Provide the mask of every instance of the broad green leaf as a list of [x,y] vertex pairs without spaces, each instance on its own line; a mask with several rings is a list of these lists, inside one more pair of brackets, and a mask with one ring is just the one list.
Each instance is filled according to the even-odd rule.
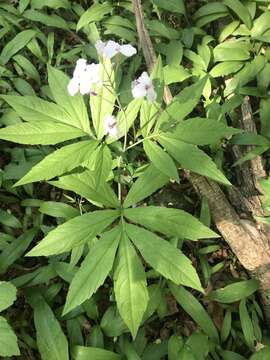
[[9,126],[5,128],[0,129],[0,139],[15,142],[20,144],[39,145],[37,144],[46,145],[52,145],[86,135],[82,130],[65,124],[49,121],[42,121],[40,122],[18,123],[18,124]]
[[[24,96],[6,95],[2,95],[2,97],[17,113],[22,119],[28,122],[32,122],[36,124],[40,125],[41,122],[52,122],[70,125],[74,126],[73,120],[67,112],[60,106],[51,102],[46,101],[40,98],[33,96]],[[80,130],[82,129],[77,126]]]
[[163,186],[169,181],[169,177],[163,174],[156,168],[152,165],[149,166],[144,172],[137,180],[132,186],[124,202],[123,206],[126,208],[146,198]]
[[112,157],[111,152],[108,146],[104,145],[101,145],[97,150],[95,162],[95,168],[93,173],[94,175],[96,188],[99,189],[100,186],[105,183],[111,171],[112,167]]
[[197,10],[193,16],[196,20],[202,17],[219,13],[222,13],[227,12],[227,8],[223,3],[219,2],[210,2],[212,3],[208,3],[202,6]]
[[219,236],[210,229],[202,224],[201,222],[191,215],[183,210],[154,206],[148,206],[146,207],[140,207],[124,210],[124,215],[133,222],[138,223],[154,231],[170,236],[175,236],[192,240],[196,240],[204,238],[214,238]]
[[0,255],[0,274],[1,274],[5,273],[9,266],[13,264],[16,260],[23,256],[24,253],[32,241],[37,232],[37,229],[33,228],[25,232],[20,236],[14,240],[4,249]]
[[28,10],[23,13],[23,17],[30,20],[39,22],[50,27],[54,27],[59,28],[65,30],[69,30],[69,27],[67,23],[64,19],[63,17],[58,16],[54,14],[53,13],[49,15],[44,13],[43,12],[31,9],[32,10]]
[[13,60],[15,60],[23,69],[27,75],[28,76],[36,81],[37,81],[38,85],[40,82],[40,76],[37,70],[30,60],[29,60],[25,57],[19,54],[14,56],[13,55]]
[[17,229],[22,227],[22,225],[18,219],[13,215],[5,211],[0,208],[0,223],[6,226],[11,227]]
[[136,335],[146,309],[149,298],[148,296],[145,272],[141,262],[133,246],[127,236],[123,228],[118,252],[117,261],[114,273],[114,289],[117,305],[121,316],[128,327],[134,339]]
[[252,28],[252,21],[250,13],[247,7],[238,0],[223,0],[223,3],[227,6],[232,10],[233,10],[236,15],[242,20],[249,30],[250,29]]
[[23,48],[25,46],[26,46],[29,41],[36,35],[36,31],[34,30],[24,30],[16,35],[13,39],[6,44],[2,51],[0,55],[0,62],[3,66],[4,65],[8,62],[10,58]]
[[236,74],[228,84],[224,92],[224,95],[227,96],[237,89],[245,85],[256,77],[257,74],[264,68],[265,64],[265,57],[261,55],[257,55],[251,62],[246,63],[244,67]]
[[64,309],[64,314],[68,312],[85,301],[87,299],[91,297],[104,282],[113,265],[114,260],[120,237],[121,233],[119,225],[112,230],[103,234],[99,240],[92,246],[87,256],[86,256],[79,269],[72,281],[68,293],[66,303]]
[[181,120],[185,118],[194,108],[196,106],[200,99],[208,77],[204,77],[204,78],[198,81],[194,84],[188,87],[183,90],[176,96],[174,98],[171,104],[168,105],[164,112],[163,111],[158,120],[158,128],[164,124],[166,126],[168,122],[177,123]]
[[98,348],[92,347],[75,346],[72,350],[72,355],[74,360],[87,360],[91,359],[96,360],[121,360],[121,356],[113,352],[106,350]]
[[111,143],[124,136],[128,131],[133,124],[136,118],[141,107],[142,101],[142,99],[133,99],[128,105],[127,107],[122,110],[119,111],[117,115],[117,119],[116,120],[119,133],[116,137],[112,137],[108,136],[106,140],[106,142],[110,144]]
[[219,343],[219,338],[217,330],[212,320],[206,311],[200,303],[191,293],[186,290],[181,286],[177,286],[172,283],[169,283],[169,287],[176,300],[179,304],[191,317],[201,328],[215,343]]
[[185,15],[185,6],[183,0],[153,0],[153,3],[157,6],[168,11],[177,13]]
[[69,9],[71,4],[70,3],[68,0],[46,0],[46,2],[45,4],[43,0],[32,0],[31,3],[31,7],[36,9],[40,9],[46,6],[51,8],[56,9],[60,8]]
[[29,256],[46,256],[64,253],[82,244],[84,244],[100,233],[116,219],[119,215],[118,211],[114,210],[101,210],[85,214],[74,218],[59,226],[55,229],[49,232],[47,236],[26,255]]
[[58,181],[51,181],[50,183],[57,187],[67,190],[72,191],[84,197],[89,201],[93,203],[98,206],[105,206],[115,208],[119,207],[119,202],[114,192],[108,183],[100,184],[98,188],[96,186],[96,182],[94,173],[87,169],[81,172],[69,175],[61,176]]
[[170,336],[168,343],[168,360],[178,360],[179,358],[179,353],[181,349],[182,349],[184,345],[184,341],[182,337],[183,336],[181,336],[174,334]]
[[48,66],[48,80],[50,89],[57,104],[61,106],[68,113],[70,117],[70,124],[76,127],[80,128],[87,133],[91,133],[89,120],[86,106],[83,99],[83,96],[79,94],[72,96],[70,96],[67,90],[67,86],[70,80],[68,76],[61,71],[49,65]]
[[144,149],[146,153],[149,158],[153,163],[155,167],[159,170],[165,175],[179,182],[179,178],[176,166],[175,164],[169,155],[160,147],[155,143],[152,141],[146,139],[143,144]]
[[43,213],[44,214],[55,217],[59,217],[69,219],[80,215],[79,209],[77,209],[73,207],[72,206],[62,202],[48,201],[44,201],[39,208],[39,212]]
[[[106,117],[112,115],[114,108],[114,104],[116,99],[115,88],[115,77],[114,70],[112,64],[110,60],[104,58],[100,64],[100,79],[102,80],[103,84],[97,92],[98,95],[90,96],[90,106],[93,124],[96,132],[97,138],[100,139],[104,136],[104,122]],[[97,4],[99,6],[103,5]]]
[[240,281],[226,286],[223,288],[216,290],[212,291],[208,296],[210,300],[219,302],[224,303],[232,303],[240,300],[249,296],[259,289],[259,282],[256,280],[252,279],[250,280]]
[[39,296],[38,300],[35,301],[34,308],[34,321],[36,330],[37,344],[42,360],[69,360],[68,349],[68,343],[64,333],[60,325],[53,312],[49,306],[41,296]]
[[164,67],[164,81],[166,85],[169,85],[173,83],[177,83],[182,82],[188,78],[192,76],[191,75],[183,66],[176,64],[178,65],[168,65]]
[[240,21],[236,20],[234,20],[227,25],[223,27],[222,28],[219,37],[219,42],[221,43],[233,33],[238,27],[240,23]]
[[239,61],[225,61],[215,65],[211,70],[210,73],[211,76],[215,78],[218,77],[230,75],[239,71],[244,65],[244,63]]
[[128,329],[121,316],[120,315],[116,305],[112,305],[107,308],[101,320],[100,325],[105,335],[109,337],[117,337],[128,331]]
[[206,118],[202,118],[196,117],[180,122],[172,132],[166,132],[166,136],[170,138],[178,139],[191,144],[198,145],[203,145],[214,144],[219,143],[222,138],[226,138],[238,133],[242,131],[241,130],[226,126],[223,122],[220,122],[212,119]]
[[270,346],[268,346],[270,345],[266,346],[260,350],[254,353],[249,359],[250,360],[268,360],[270,356]]
[[199,278],[191,262],[182,252],[166,241],[149,231],[131,224],[126,224],[126,228],[127,234],[134,244],[137,247],[144,258],[152,267],[166,278],[172,281],[178,285],[181,284],[191,287],[200,291],[203,291]]
[[0,312],[6,309],[11,306],[16,299],[16,287],[9,282],[4,281],[0,281]]
[[242,41],[227,41],[229,42],[224,42],[218,45],[214,48],[214,53],[213,51],[215,61],[217,62],[222,61],[241,61],[248,60],[250,57],[250,44],[246,42]]
[[112,5],[104,3],[105,4],[100,4],[96,3],[89,7],[88,10],[83,13],[79,20],[77,24],[77,31],[78,31],[83,27],[93,22],[97,22],[103,19],[104,15],[110,13],[112,9]]
[[20,355],[20,351],[17,342],[17,338],[14,332],[4,317],[0,317],[0,356],[7,357],[15,356],[19,356]]
[[269,29],[270,27],[270,12],[269,10],[264,12],[261,15],[254,20],[253,27],[251,31],[251,36],[253,37],[257,37],[263,35],[263,33]]
[[186,143],[180,140],[170,138],[164,135],[163,135],[158,138],[158,140],[161,144],[168,152],[172,156],[179,162],[182,167],[186,169],[210,178],[214,180],[222,183],[226,185],[230,185],[230,183],[227,179],[208,155],[194,145]]
[[61,175],[70,171],[84,162],[90,159],[94,151],[98,144],[98,142],[91,140],[87,140],[68,145],[67,145],[46,156],[43,160],[36,165],[23,177],[16,183],[16,187],[17,186],[25,184],[32,182],[44,180],[49,180],[57,176]]
[[247,344],[251,349],[254,348],[254,343],[255,339],[252,321],[249,315],[247,308],[246,300],[245,298],[241,300],[239,306],[239,315],[244,338]]

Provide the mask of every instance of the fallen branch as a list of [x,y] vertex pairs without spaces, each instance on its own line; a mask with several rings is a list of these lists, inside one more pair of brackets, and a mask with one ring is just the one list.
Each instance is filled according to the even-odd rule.
[[[236,210],[238,206],[233,207],[227,197],[218,184],[204,177],[187,172],[187,177],[199,195],[207,199],[211,210],[213,220],[217,228],[240,262],[253,278],[259,280],[261,288],[260,294],[266,320],[270,324],[270,300],[267,298],[270,293],[270,252],[268,244],[269,238],[266,229],[261,229],[253,218],[247,213],[244,220],[242,220]],[[156,55],[148,31],[145,26],[144,21],[142,5],[140,0],[132,0],[135,15],[138,34],[148,70],[151,71],[156,61]],[[258,166],[258,158],[256,163],[249,167],[249,176],[253,181],[248,183],[248,188],[254,190],[254,184],[257,190],[258,177],[266,176],[262,166]],[[263,210],[260,202],[256,197],[256,211],[255,204],[243,194],[239,189],[235,189],[234,195],[238,193],[238,198],[245,203],[250,210],[252,214],[259,213],[263,214]],[[248,105],[245,101],[242,107],[243,119],[243,126],[251,126],[251,122],[247,123],[247,117],[251,116],[251,109],[248,109]],[[167,105],[172,101],[172,95],[169,88],[165,86],[164,95],[164,100]],[[255,127],[253,122],[253,132]]]

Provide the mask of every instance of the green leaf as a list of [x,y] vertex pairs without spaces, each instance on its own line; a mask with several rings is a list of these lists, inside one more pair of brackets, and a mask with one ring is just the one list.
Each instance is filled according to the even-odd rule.
[[164,67],[164,80],[166,85],[169,85],[173,83],[177,83],[182,82],[188,78],[192,76],[191,75],[183,66],[176,64],[178,65],[168,65]]
[[118,252],[117,261],[114,273],[114,288],[117,305],[121,316],[128,327],[134,339],[136,335],[146,309],[149,298],[147,288],[145,272],[140,260],[133,246],[127,236],[123,228]]
[[55,217],[59,217],[63,218],[70,219],[79,215],[80,215],[79,209],[77,209],[65,203],[52,201],[44,201],[39,208],[40,213]]
[[40,121],[42,122],[18,123],[18,124],[9,126],[0,130],[0,139],[15,142],[20,144],[39,145],[37,144],[46,145],[54,145],[58,143],[73,139],[78,137],[85,136],[85,133],[77,128],[67,125],[63,123],[58,123],[50,121]]
[[252,28],[252,21],[250,13],[247,7],[244,5],[238,0],[223,0],[223,3],[227,6],[232,10],[233,10],[236,15],[242,20],[249,30],[250,29]]
[[24,47],[25,47],[30,40],[36,35],[36,31],[32,30],[24,30],[16,35],[13,39],[6,44],[2,51],[0,55],[0,64],[5,65],[13,55],[14,55]]
[[15,60],[17,64],[18,63],[20,67],[22,67],[25,72],[27,75],[28,76],[36,81],[37,81],[38,84],[40,84],[40,76],[37,70],[30,60],[29,60],[25,57],[19,54],[13,57],[13,60]]
[[252,349],[254,348],[254,343],[255,339],[252,321],[250,317],[248,312],[246,303],[246,299],[242,299],[240,302],[239,307],[239,314],[241,325],[243,332],[244,338],[248,346]]
[[222,349],[221,355],[223,360],[246,360],[246,358],[239,354],[231,351],[225,350]]
[[70,96],[67,90],[67,87],[70,80],[68,76],[61,71],[49,65],[48,66],[48,80],[51,92],[57,104],[61,106],[69,114],[70,118],[70,124],[76,127],[80,128],[87,133],[91,134],[90,125],[87,110],[82,95],[78,94],[74,96]]
[[228,308],[226,311],[225,316],[224,315],[221,331],[221,342],[225,342],[227,339],[229,335],[231,330],[232,320],[232,314],[231,309]]
[[206,145],[219,143],[222,138],[226,138],[238,133],[242,131],[241,130],[226,126],[223,122],[222,122],[207,118],[202,118],[196,117],[180,122],[172,132],[166,132],[166,136],[170,138],[178,139],[191,144],[198,145]]
[[212,3],[208,3],[200,7],[199,8],[195,13],[193,16],[195,20],[199,19],[199,18],[214,14],[227,12],[227,7],[223,4],[220,2],[210,2]]
[[28,247],[32,241],[37,232],[37,229],[33,228],[25,232],[20,236],[14,240],[6,247],[5,248],[0,255],[0,274],[1,274],[5,273],[9,266],[11,265],[24,254],[25,251]]
[[22,225],[18,219],[13,215],[5,211],[0,208],[0,223],[6,226],[11,227],[17,229],[22,227]]
[[92,347],[75,346],[72,350],[72,356],[74,360],[87,360],[91,359],[100,360],[121,360],[121,356],[116,354],[116,353],[106,350],[98,348]]
[[97,153],[95,161],[95,167],[94,172],[95,184],[97,189],[103,184],[105,183],[111,171],[112,167],[112,157],[110,149],[106,145],[102,145],[97,149]]
[[57,176],[61,175],[70,171],[81,164],[90,159],[94,151],[98,144],[98,142],[91,140],[85,140],[87,141],[82,141],[69,145],[67,145],[46,156],[43,160],[36,165],[23,177],[14,185],[18,186],[32,182],[44,180],[49,180]]
[[196,360],[203,360],[207,359],[207,356],[210,350],[210,342],[208,338],[204,333],[200,332],[197,331],[192,333],[187,340],[185,346],[190,349]]
[[46,6],[55,9],[63,8],[65,9],[69,9],[71,4],[70,4],[68,0],[47,0],[45,4],[43,0],[32,0],[31,3],[31,7],[33,8],[40,9]]
[[186,290],[181,286],[177,286],[172,283],[169,283],[169,287],[176,300],[179,304],[191,317],[202,329],[215,343],[219,343],[219,338],[217,330],[212,320],[206,311],[196,298],[192,294]]
[[251,279],[252,280],[241,281],[228,285],[223,288],[216,290],[212,291],[208,296],[210,300],[219,302],[224,303],[232,303],[240,300],[249,296],[259,289],[259,283],[257,280]]
[[[61,106],[34,96],[24,96],[6,95],[2,95],[2,97],[17,113],[22,119],[28,122],[32,122],[36,124],[40,125],[40,122],[52,122],[70,125],[74,126],[72,118],[69,115]],[[82,128],[77,126],[79,130]]]
[[17,338],[14,332],[4,317],[0,317],[0,356],[7,357],[15,356],[19,356],[20,355],[20,351],[17,342]]
[[74,308],[82,303],[93,295],[96,291],[104,282],[112,267],[121,234],[121,230],[119,226],[114,228],[114,229],[103,234],[100,238],[91,248],[87,256],[86,256],[79,269],[72,281],[69,289],[66,302],[63,313],[67,313]]
[[243,62],[235,61],[225,61],[215,65],[211,70],[210,73],[211,76],[215,78],[218,77],[230,75],[239,71],[244,65],[244,63]]
[[251,36],[254,38],[261,36],[265,32],[270,28],[270,11],[268,10],[269,11],[264,11],[261,15],[254,20],[253,27],[251,31]]
[[154,231],[170,236],[176,236],[182,238],[186,238],[190,240],[196,240],[204,238],[214,238],[219,236],[210,229],[205,226],[197,219],[183,210],[154,206],[148,206],[146,207],[140,207],[124,210],[124,215],[130,220],[136,223],[138,223]]
[[223,27],[222,28],[219,37],[219,42],[221,43],[227,38],[239,27],[240,21],[238,20],[234,20],[227,25]]
[[171,335],[168,342],[168,360],[178,360],[179,358],[179,353],[182,348],[183,348],[184,342],[182,336],[177,335],[173,334],[175,335]]
[[100,233],[116,219],[119,215],[118,211],[114,210],[102,210],[84,214],[74,218],[59,226],[53,230],[37,245],[26,255],[29,256],[46,256],[64,253],[82,244],[84,244]]
[[216,46],[213,53],[215,62],[224,61],[242,61],[247,60],[251,57],[249,52],[250,48],[250,44],[246,42],[242,41],[227,41],[229,42],[224,42]]
[[188,87],[181,91],[178,95],[174,97],[172,102],[167,106],[166,111],[163,111],[158,120],[158,127],[162,126],[163,123],[166,126],[169,121],[175,123],[176,123],[185,118],[192,111],[199,101],[201,97],[204,88],[208,77],[204,77],[204,78],[198,81],[194,84]]
[[77,31],[78,31],[83,27],[93,22],[97,22],[103,19],[104,15],[105,15],[111,12],[112,8],[113,7],[109,4],[100,4],[96,3],[91,6],[88,10],[83,13],[79,20],[77,24]]
[[47,15],[49,14],[42,13],[41,11],[37,11],[32,9],[28,10],[23,13],[23,17],[30,20],[39,22],[50,27],[54,27],[59,28],[65,30],[69,30],[69,27],[67,23],[64,19],[64,18],[53,14]]
[[128,131],[133,124],[136,118],[141,107],[142,101],[144,100],[140,99],[133,99],[128,105],[125,109],[119,111],[117,115],[117,119],[116,120],[119,133],[116,137],[112,137],[108,136],[106,140],[106,142],[110,144],[111,143],[124,136]]
[[[115,87],[115,76],[113,67],[111,61],[108,59],[102,59],[102,62],[100,64],[100,79],[102,80],[103,84],[97,92],[97,96],[90,96],[90,106],[93,124],[97,135],[97,138],[100,139],[104,136],[104,124],[105,118],[113,113],[115,100],[116,100]],[[96,4],[99,6],[103,6],[104,5]]]
[[53,312],[49,306],[41,296],[39,296],[38,300],[35,300],[34,309],[34,320],[36,331],[37,341],[37,345],[42,358],[42,360],[69,360],[68,349],[68,343],[64,333],[60,325]]
[[152,141],[146,139],[143,143],[144,149],[146,153],[149,158],[153,163],[155,167],[159,170],[165,175],[175,180],[179,183],[179,178],[177,169],[175,164],[169,155],[160,147],[155,143]]
[[11,306],[16,299],[16,287],[9,282],[4,281],[0,281],[0,312],[6,309]]
[[114,192],[108,183],[100,184],[98,188],[96,186],[96,182],[94,173],[87,169],[82,172],[69,175],[61,176],[58,181],[51,181],[50,183],[60,188],[67,190],[73,191],[78,194],[84,197],[91,202],[98,206],[102,206],[103,205],[108,207],[117,208],[119,207],[119,202]]
[[214,180],[222,183],[226,185],[230,185],[230,183],[227,179],[208,155],[194,145],[183,142],[181,140],[173,139],[168,137],[164,134],[159,137],[158,140],[161,144],[168,152],[168,153],[178,161],[182,167],[186,169],[210,178]]
[[185,6],[183,0],[152,0],[155,5],[159,7],[168,11],[177,13],[185,15]]
[[144,258],[152,267],[166,278],[172,281],[178,285],[181,284],[188,286],[203,292],[199,278],[190,260],[179,250],[166,241],[149,231],[130,224],[126,224],[126,230],[129,237],[133,242],[136,247],[137,247]]
[[156,168],[152,165],[149,166],[144,172],[137,180],[132,186],[124,202],[123,206],[126,208],[144,199],[166,184],[169,180],[169,177],[163,174]]
[[270,345],[266,346],[262,349],[254,353],[249,359],[250,360],[268,360],[270,355],[270,346],[268,346]]

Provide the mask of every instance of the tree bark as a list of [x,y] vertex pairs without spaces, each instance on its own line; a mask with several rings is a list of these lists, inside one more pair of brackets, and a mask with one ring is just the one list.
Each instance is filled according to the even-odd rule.
[[[244,268],[249,272],[250,276],[256,279],[260,282],[260,295],[266,320],[270,325],[270,281],[270,268],[269,229],[265,226],[257,223],[253,216],[263,216],[264,212],[262,206],[259,187],[258,180],[266,175],[263,167],[261,157],[257,158],[245,163],[241,169],[238,178],[242,183],[239,188],[233,186],[225,193],[218,184],[202,176],[187,172],[186,173],[189,180],[200,197],[205,197],[209,204],[213,220],[217,228],[224,239],[230,247]],[[135,15],[138,34],[140,42],[148,70],[151,71],[156,61],[156,55],[148,31],[145,27],[141,0],[132,0]],[[245,130],[252,132],[256,132],[256,128],[252,117],[252,113],[248,98],[245,98],[242,107],[242,117],[240,126]],[[166,85],[164,92],[164,102],[167,104],[171,103],[172,97],[170,90]],[[242,154],[242,150],[234,146],[234,153],[237,159]],[[241,217],[239,216],[238,210],[239,208]],[[246,151],[251,150],[247,147]]]

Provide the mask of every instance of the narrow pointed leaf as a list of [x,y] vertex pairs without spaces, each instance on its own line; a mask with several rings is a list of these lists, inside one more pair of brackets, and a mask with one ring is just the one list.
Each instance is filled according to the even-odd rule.
[[206,238],[214,238],[219,236],[216,233],[204,225],[196,218],[183,210],[156,206],[149,206],[145,207],[140,207],[129,209],[125,209],[124,214],[127,218],[136,223],[138,223],[154,231],[162,233],[168,236],[176,236],[181,238],[185,238],[196,241],[196,240]]
[[90,298],[103,283],[111,269],[113,264],[115,255],[118,245],[121,232],[119,227],[117,227],[112,230],[103,234],[99,240],[91,247],[90,251],[82,263],[78,271],[72,281],[69,290],[64,310],[64,314],[68,312],[85,301],[86,299]]
[[72,355],[74,360],[87,360],[91,359],[96,360],[121,360],[121,356],[113,352],[104,349],[93,347],[92,347],[75,346],[72,350]]
[[29,256],[46,256],[64,253],[82,244],[84,244],[100,233],[116,219],[119,215],[118,211],[114,210],[102,210],[100,211],[96,211],[76,217],[59,226],[53,230],[37,245],[26,255]]
[[133,242],[136,247],[137,247],[144,258],[152,267],[166,278],[179,285],[180,284],[191,287],[200,291],[203,291],[200,281],[195,269],[192,265],[191,261],[179,250],[173,246],[168,242],[149,231],[130,224],[126,224],[126,230],[129,237]]
[[148,296],[145,272],[140,260],[133,246],[123,230],[118,252],[117,263],[114,274],[114,288],[117,305],[121,316],[128,327],[134,339],[136,335],[148,303]]

